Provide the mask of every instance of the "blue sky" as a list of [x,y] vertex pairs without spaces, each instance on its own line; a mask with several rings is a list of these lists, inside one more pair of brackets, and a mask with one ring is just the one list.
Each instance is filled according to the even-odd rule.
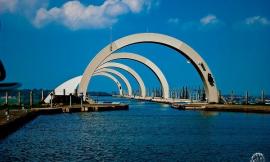
[[[269,70],[270,50],[270,2],[266,0],[207,0],[203,1],[195,0],[108,0],[104,1],[92,0],[75,1],[29,0],[0,0],[0,57],[4,64],[8,75],[6,81],[17,81],[22,83],[24,88],[43,88],[52,89],[62,82],[72,77],[82,74],[86,66],[99,51],[110,42],[110,31],[112,27],[112,36],[114,40],[130,34],[145,32],[153,32],[166,34],[177,38],[185,42],[198,52],[207,62],[213,73],[219,88],[224,93],[229,93],[233,88],[238,94],[248,90],[253,94],[258,94],[262,88],[269,94],[270,90],[270,74]],[[202,84],[199,76],[191,65],[186,63],[185,58],[174,51],[160,45],[146,44],[141,44],[124,48],[121,51],[138,53],[150,59],[158,65],[167,78],[171,88],[176,88],[185,85],[197,87]],[[121,60],[119,62],[127,64],[136,70],[143,78],[147,87],[151,88],[160,86],[157,79],[146,67],[133,61]],[[103,77],[95,77],[91,82],[91,90],[99,90],[110,91],[118,89],[113,82]],[[135,90],[139,88],[132,77],[124,71],[119,70],[130,79]]]

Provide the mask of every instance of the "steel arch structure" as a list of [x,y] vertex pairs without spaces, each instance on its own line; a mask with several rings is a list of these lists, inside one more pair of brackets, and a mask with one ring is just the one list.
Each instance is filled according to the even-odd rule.
[[107,62],[103,64],[96,69],[99,70],[104,68],[113,67],[122,69],[128,72],[134,77],[140,88],[141,96],[142,98],[146,97],[146,90],[145,85],[141,77],[135,70],[128,66],[120,63],[112,62]]
[[133,44],[146,43],[153,43],[162,45],[171,48],[175,50],[180,54],[187,58],[192,64],[195,68],[199,74],[202,80],[208,101],[208,102],[212,102],[216,103],[219,102],[219,93],[212,73],[210,69],[207,64],[199,54],[189,46],[183,42],[175,38],[166,35],[154,33],[142,33],[138,34],[135,34],[124,37],[117,40],[111,43],[101,50],[88,65],[84,71],[79,87],[79,91],[86,94],[87,88],[95,71],[102,63],[102,62],[114,52],[122,48]]
[[115,75],[122,79],[124,82],[128,90],[128,96],[132,96],[132,88],[130,83],[126,77],[121,73],[116,70],[108,68],[103,68],[98,70],[94,73],[94,74],[102,72],[110,73]]
[[123,91],[121,83],[119,82],[117,78],[116,78],[112,75],[110,73],[104,72],[97,72],[99,73],[95,73],[94,76],[104,76],[114,81],[117,86],[119,91],[119,95],[122,96],[123,96]]
[[163,94],[163,98],[169,98],[169,85],[165,76],[158,66],[150,60],[145,57],[139,55],[134,53],[130,53],[124,52],[122,53],[114,53],[109,56],[102,62],[100,66],[101,66],[105,63],[115,60],[120,59],[124,59],[133,60],[143,64],[151,70],[155,75],[158,79],[161,85]]

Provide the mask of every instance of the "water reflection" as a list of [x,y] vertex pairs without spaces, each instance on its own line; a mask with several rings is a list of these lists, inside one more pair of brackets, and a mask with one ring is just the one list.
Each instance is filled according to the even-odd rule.
[[207,118],[208,117],[212,117],[217,116],[220,114],[218,112],[208,111],[200,111],[200,113],[202,116]]

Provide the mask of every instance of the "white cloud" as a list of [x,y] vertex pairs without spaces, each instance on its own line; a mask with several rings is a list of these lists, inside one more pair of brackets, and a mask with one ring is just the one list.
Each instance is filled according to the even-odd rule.
[[214,24],[218,22],[218,20],[216,16],[211,14],[208,15],[200,19],[200,23],[203,25]]
[[178,26],[181,30],[186,31],[192,30],[195,31],[195,30],[200,31],[205,31],[214,30],[219,28],[225,25],[225,24],[214,15],[212,14],[208,14],[200,19],[188,21],[184,21],[181,19],[177,18],[173,18],[173,17],[168,19],[167,22],[167,23],[172,24],[174,24]]
[[99,6],[94,5],[90,5],[86,6],[78,1],[69,1],[64,4],[59,8],[55,7],[48,10],[44,8],[40,8],[37,13],[33,21],[33,24],[38,27],[41,27],[49,23],[54,22],[61,24],[73,30],[89,28],[103,28],[108,27],[112,25],[118,21],[118,17],[127,13],[138,13],[142,11],[149,4],[150,0],[147,1],[143,0],[107,0]]
[[27,17],[28,18],[32,18],[35,14],[38,9],[42,7],[46,7],[48,4],[48,0],[0,0],[0,14],[3,13],[18,13]]
[[168,21],[168,23],[175,24],[179,24],[179,19],[177,18],[169,18]]
[[145,2],[143,1],[145,0],[122,0],[122,2],[126,4],[130,9],[132,12],[137,13],[141,11]]
[[0,13],[7,12],[14,12],[16,9],[18,2],[18,0],[0,0]]
[[108,27],[112,25],[117,22],[120,16],[125,14],[132,13],[136,14],[141,12],[145,10],[149,11],[151,7],[153,2],[157,2],[159,0],[106,0],[100,5],[86,5],[82,4],[79,0],[66,1],[62,6],[58,7],[53,6],[49,9],[47,8],[49,0],[0,0],[0,13],[18,13],[26,17],[37,27],[42,27],[47,24],[51,23],[55,23],[60,24],[74,30],[85,28],[103,28]]
[[252,17],[246,18],[245,23],[245,24],[250,25],[257,24],[266,25],[270,25],[270,22],[267,18],[259,16],[254,16]]

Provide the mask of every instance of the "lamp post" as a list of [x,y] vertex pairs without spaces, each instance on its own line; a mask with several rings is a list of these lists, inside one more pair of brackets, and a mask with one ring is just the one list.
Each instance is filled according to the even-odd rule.
[[81,108],[83,108],[83,93],[81,91],[80,95],[81,101]]
[[72,93],[69,94],[70,98],[69,106],[71,107],[72,105]]
[[51,93],[50,94],[51,98],[50,103],[51,109],[53,106],[53,95],[55,94]]

